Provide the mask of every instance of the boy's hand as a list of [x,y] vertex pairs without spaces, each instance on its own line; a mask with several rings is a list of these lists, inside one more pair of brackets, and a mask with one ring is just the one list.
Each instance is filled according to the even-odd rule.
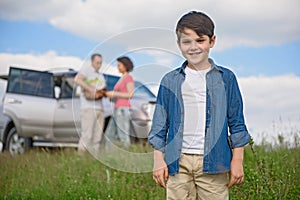
[[231,161],[230,179],[229,183],[227,185],[228,188],[232,187],[230,186],[241,184],[244,180],[243,160],[244,151],[244,147],[241,147],[233,149],[233,157]]
[[243,162],[242,160],[232,160],[231,163],[230,180],[227,186],[229,188],[234,185],[237,184],[237,185],[242,183],[244,180]]
[[168,180],[168,168],[163,158],[163,155],[161,151],[155,150],[154,153],[154,165],[153,174],[153,178],[157,184],[164,188],[166,188],[166,184],[165,181]]

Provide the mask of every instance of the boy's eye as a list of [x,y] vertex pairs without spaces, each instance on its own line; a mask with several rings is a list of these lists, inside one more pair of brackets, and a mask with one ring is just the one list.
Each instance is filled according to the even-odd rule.
[[183,44],[187,44],[191,43],[191,41],[182,41]]
[[206,40],[202,39],[200,39],[195,41],[198,43],[202,43]]

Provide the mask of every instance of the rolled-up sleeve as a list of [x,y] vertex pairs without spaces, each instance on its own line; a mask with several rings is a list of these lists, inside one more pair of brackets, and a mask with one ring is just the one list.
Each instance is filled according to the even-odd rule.
[[244,146],[249,143],[249,142],[251,138],[247,130],[245,123],[243,111],[243,102],[241,94],[236,78],[234,74],[232,74],[229,85],[228,92],[228,113],[227,111],[230,135],[230,139],[232,147],[233,148],[241,147]]
[[150,132],[148,136],[148,140],[152,147],[157,150],[164,152],[165,150],[167,135],[168,129],[169,127],[167,109],[167,104],[169,95],[168,93],[169,91],[164,83],[163,79],[160,85],[156,103],[156,106],[153,118],[152,126]]

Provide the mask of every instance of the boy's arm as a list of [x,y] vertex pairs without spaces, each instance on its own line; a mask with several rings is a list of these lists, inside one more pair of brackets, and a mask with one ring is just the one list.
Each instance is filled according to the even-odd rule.
[[244,119],[243,108],[243,103],[242,98],[238,84],[236,78],[234,74],[232,74],[232,78],[230,81],[230,85],[228,93],[228,119],[230,134],[230,139],[231,145],[233,149],[233,154],[231,162],[230,180],[228,184],[228,188],[235,184],[241,184],[244,180],[243,162],[244,154],[244,147],[250,140],[250,136],[247,130]]
[[163,84],[163,79],[159,89],[159,90],[156,102],[156,105],[153,117],[151,130],[148,136],[148,140],[150,144],[153,148],[162,152],[164,152],[165,151],[166,141],[168,129],[169,128],[167,112],[169,100],[169,95],[170,97],[169,90]]
[[165,149],[168,128],[168,120],[167,113],[166,109],[168,108],[168,103],[169,93],[168,95],[169,90],[162,84],[163,80],[160,86],[157,98],[156,106],[154,114],[153,119],[152,127],[148,137],[148,140],[154,149],[154,158],[153,179],[154,179],[156,183],[165,188],[166,188],[165,180],[169,179],[168,178],[168,168],[166,162],[165,164],[163,153]]

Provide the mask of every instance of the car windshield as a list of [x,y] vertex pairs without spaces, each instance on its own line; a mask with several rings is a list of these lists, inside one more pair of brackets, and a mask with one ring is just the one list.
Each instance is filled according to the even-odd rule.
[[104,75],[106,82],[107,86],[107,90],[111,91],[112,90],[113,90],[115,85],[118,81],[120,77],[116,76],[115,76],[104,74]]
[[147,88],[149,87],[147,87],[140,82],[136,81],[135,82],[135,87],[134,96],[140,98],[155,98],[155,95]]

